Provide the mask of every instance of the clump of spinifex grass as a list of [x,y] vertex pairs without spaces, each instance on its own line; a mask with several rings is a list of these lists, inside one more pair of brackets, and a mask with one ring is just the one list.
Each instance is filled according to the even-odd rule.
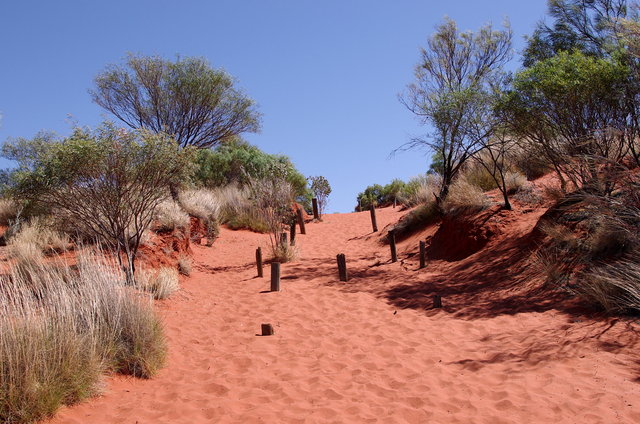
[[0,422],[13,423],[33,422],[52,415],[60,406],[77,402],[95,394],[101,374],[108,372],[124,373],[144,378],[152,376],[163,363],[165,355],[165,341],[161,324],[154,311],[151,298],[125,286],[123,276],[117,271],[118,267],[95,255],[84,255],[79,260],[77,271],[63,264],[50,265],[39,262],[15,268],[0,279]]

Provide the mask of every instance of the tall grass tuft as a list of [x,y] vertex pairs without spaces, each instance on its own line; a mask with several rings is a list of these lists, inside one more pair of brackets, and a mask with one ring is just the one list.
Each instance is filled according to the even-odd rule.
[[84,254],[79,257],[77,270],[61,264],[34,264],[30,268],[19,267],[0,277],[0,388],[0,422],[13,423],[28,423],[51,416],[60,406],[72,404],[97,393],[100,375],[105,372],[125,373],[144,378],[150,377],[163,365],[166,349],[162,326],[154,311],[151,298],[125,286],[123,277],[115,265],[95,254]]
[[152,294],[155,299],[166,299],[179,289],[179,279],[178,270],[168,267],[162,267],[157,269],[145,269],[140,271],[136,277],[136,282],[141,289]]
[[449,192],[442,205],[443,212],[448,215],[455,215],[463,213],[471,213],[478,212],[486,208],[490,205],[490,201],[481,189],[470,183],[465,178],[459,178],[449,187]]

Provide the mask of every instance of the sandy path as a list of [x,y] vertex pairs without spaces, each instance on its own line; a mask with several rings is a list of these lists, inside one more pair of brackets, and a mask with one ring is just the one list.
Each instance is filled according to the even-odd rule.
[[[386,247],[379,245],[370,233],[368,213],[326,216],[323,223],[307,225],[308,235],[298,237],[302,260],[283,266],[282,292],[264,293],[269,287],[268,278],[256,279],[253,262],[255,247],[266,242],[266,236],[225,230],[213,248],[195,247],[194,272],[174,298],[159,304],[166,326],[170,350],[168,364],[155,379],[147,381],[118,377],[108,379],[104,395],[60,412],[50,423],[313,423],[317,422],[452,423],[589,423],[640,422],[640,390],[637,351],[638,325],[614,320],[593,321],[551,308],[532,308],[520,313],[500,311],[478,314],[471,306],[458,315],[451,308],[436,312],[426,309],[429,297],[425,292],[414,291],[416,299],[404,304],[393,295],[398,286],[418,286],[436,276],[434,269],[450,270],[453,264],[436,264],[428,271],[415,271],[411,261],[389,265]],[[347,284],[336,282],[335,254],[345,252],[353,280]],[[380,227],[397,220],[400,213],[387,208],[378,213]],[[272,322],[276,333],[274,337],[257,337],[261,323]],[[457,305],[476,304],[481,295],[451,297]],[[470,262],[456,272],[469,272],[475,263]]]

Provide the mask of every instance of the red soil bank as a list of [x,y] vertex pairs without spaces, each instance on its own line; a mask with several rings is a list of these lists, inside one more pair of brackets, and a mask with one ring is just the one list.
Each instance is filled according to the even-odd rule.
[[[156,378],[147,381],[124,377],[108,377],[103,395],[76,406],[62,409],[50,423],[365,423],[595,423],[640,422],[638,347],[638,325],[629,320],[600,318],[542,287],[525,272],[531,247],[536,245],[532,231],[544,209],[526,210],[519,204],[514,212],[487,211],[486,230],[478,229],[477,245],[448,230],[448,223],[430,228],[398,244],[400,262],[390,264],[388,246],[379,243],[381,234],[370,234],[369,212],[323,216],[324,222],[307,224],[307,235],[297,237],[301,260],[282,265],[282,292],[269,293],[269,280],[255,278],[254,253],[257,246],[268,252],[267,236],[249,232],[224,230],[212,248],[192,244],[195,268],[179,293],[158,304],[169,341],[169,362]],[[442,238],[443,259],[430,260],[426,269],[418,271],[417,242],[431,235],[434,243]],[[351,281],[339,283],[334,256],[345,252]],[[389,208],[378,211],[380,229],[398,220],[404,212]],[[276,335],[259,337],[261,323],[272,323]],[[431,310],[433,294],[442,294],[444,309]],[[445,241],[447,234],[454,237],[448,246]]]

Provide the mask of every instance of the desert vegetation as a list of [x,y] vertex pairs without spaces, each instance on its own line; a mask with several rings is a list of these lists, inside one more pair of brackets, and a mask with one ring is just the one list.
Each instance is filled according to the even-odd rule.
[[166,348],[161,324],[148,297],[127,287],[125,275],[116,264],[107,262],[102,254],[86,252],[79,255],[77,270],[61,262],[48,263],[37,261],[11,269],[9,273],[1,277],[0,292],[0,390],[0,420],[8,423],[30,422],[50,416],[63,404],[71,404],[98,393],[101,375],[106,372],[114,372],[149,378],[163,365]]

